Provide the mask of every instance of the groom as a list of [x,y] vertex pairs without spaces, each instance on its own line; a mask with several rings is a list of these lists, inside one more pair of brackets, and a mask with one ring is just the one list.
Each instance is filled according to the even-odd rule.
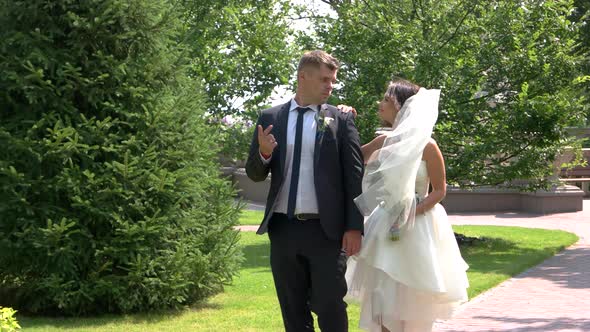
[[352,200],[360,194],[363,171],[363,162],[358,133],[353,121],[352,113],[343,113],[333,106],[324,104],[331,94],[339,66],[338,61],[326,52],[318,50],[304,53],[299,64],[297,74],[298,83],[295,97],[287,103],[264,110],[259,117],[246,166],[246,172],[252,181],[264,181],[270,171],[272,175],[264,218],[257,232],[262,234],[268,231],[271,246],[270,253],[271,269],[286,331],[314,331],[311,310],[317,314],[320,328],[323,332],[342,332],[348,330],[346,303],[342,300],[348,290],[345,279],[346,257],[357,253],[360,249],[363,218]]

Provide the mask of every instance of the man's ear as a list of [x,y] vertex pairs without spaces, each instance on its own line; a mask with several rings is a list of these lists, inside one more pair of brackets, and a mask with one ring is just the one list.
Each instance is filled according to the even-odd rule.
[[307,76],[307,74],[305,70],[300,70],[299,72],[298,70],[297,76],[298,80],[304,80]]

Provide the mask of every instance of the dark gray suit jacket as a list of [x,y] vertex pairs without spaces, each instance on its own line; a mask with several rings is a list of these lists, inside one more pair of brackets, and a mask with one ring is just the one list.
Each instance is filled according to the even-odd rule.
[[[328,238],[340,240],[346,230],[358,230],[363,231],[363,223],[364,219],[353,201],[362,191],[362,179],[364,165],[358,132],[354,124],[352,113],[342,113],[334,106],[323,104],[320,111],[324,116],[335,119],[325,127],[324,131],[316,134],[314,158],[314,180],[321,225]],[[257,125],[261,125],[265,130],[270,124],[274,126],[271,132],[277,140],[278,145],[275,149],[270,163],[265,166],[260,157],[257,130],[255,130],[246,167],[246,171],[249,178],[256,182],[265,180],[269,172],[271,172],[271,184],[267,199],[265,214],[257,233],[262,235],[267,231],[270,218],[274,211],[277,196],[284,182],[287,136],[287,125],[290,102],[264,110],[258,119]]]

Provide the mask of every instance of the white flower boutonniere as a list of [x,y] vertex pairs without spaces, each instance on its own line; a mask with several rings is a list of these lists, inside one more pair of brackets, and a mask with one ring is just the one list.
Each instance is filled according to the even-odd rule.
[[327,110],[327,106],[325,103],[316,114],[315,118],[317,126],[316,135],[316,139],[321,139],[326,129],[330,124],[331,122],[335,120],[334,118],[326,116]]
[[318,132],[323,132],[326,128],[333,120],[334,122],[334,118],[325,116],[327,109],[326,105],[322,105],[322,107],[318,113],[316,113],[316,117],[317,129]]
[[333,121],[334,121],[334,118],[330,117],[321,117],[321,115],[318,121],[318,131],[321,132],[325,131],[326,127]]

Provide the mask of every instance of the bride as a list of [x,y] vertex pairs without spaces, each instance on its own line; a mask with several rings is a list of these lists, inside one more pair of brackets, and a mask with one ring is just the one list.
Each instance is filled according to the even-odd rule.
[[[427,90],[405,80],[397,80],[390,83],[379,106],[379,117],[392,125],[392,130],[361,147],[367,164],[363,184],[363,194],[354,200],[365,217],[365,235],[361,252],[349,259],[346,277],[349,286],[348,297],[357,299],[361,303],[360,328],[371,331],[431,331],[435,320],[449,318],[460,303],[467,301],[467,265],[462,258],[444,208],[438,203],[444,198],[446,190],[444,161],[440,150],[431,136],[438,114],[438,105],[440,90]],[[433,190],[428,194],[429,184]]]

